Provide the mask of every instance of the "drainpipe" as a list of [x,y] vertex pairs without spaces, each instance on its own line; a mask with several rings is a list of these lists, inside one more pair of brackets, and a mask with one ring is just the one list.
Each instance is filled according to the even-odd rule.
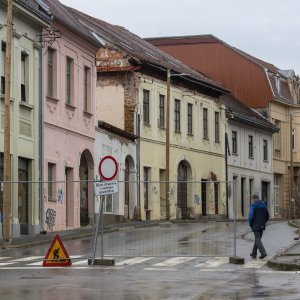
[[226,131],[225,134],[225,169],[226,175],[225,173],[226,179],[226,218],[229,219],[229,214],[228,195],[228,135]]
[[293,118],[291,108],[289,109],[290,125],[290,190],[289,209],[289,217],[290,219],[294,218],[293,209],[293,186],[294,172],[293,167],[294,169],[293,156]]
[[170,186],[170,136],[170,88],[171,82],[170,84],[171,77],[171,73],[170,69],[167,69],[167,102],[166,121],[166,170],[166,219],[170,219],[170,192],[169,194]]
[[[41,232],[44,232],[44,177],[44,100],[43,102],[44,97],[43,78],[44,78],[43,73],[43,48],[41,47],[39,51],[39,107],[40,105],[39,114],[39,152],[40,154],[39,159],[40,171],[39,169],[40,175],[39,197],[40,199],[40,222]],[[43,34],[43,30],[42,29],[41,34],[42,35]]]
[[141,220],[141,213],[140,196],[140,114],[137,114],[136,123],[137,121],[137,145],[136,150],[137,168],[137,204],[139,211],[139,217]]

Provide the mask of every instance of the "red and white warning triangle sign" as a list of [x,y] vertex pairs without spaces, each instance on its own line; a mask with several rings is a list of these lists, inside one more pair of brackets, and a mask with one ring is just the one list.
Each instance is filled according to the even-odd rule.
[[60,235],[56,235],[44,259],[43,264],[44,267],[58,267],[56,266],[62,267],[67,266],[71,266],[72,264],[71,260],[59,236]]

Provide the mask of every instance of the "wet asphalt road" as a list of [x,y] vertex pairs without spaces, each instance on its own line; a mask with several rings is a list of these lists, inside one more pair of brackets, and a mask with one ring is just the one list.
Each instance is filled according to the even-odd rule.
[[[270,299],[300,299],[300,273],[294,272],[281,272],[269,269],[263,261],[251,261],[249,255],[253,240],[253,236],[246,223],[237,223],[237,255],[245,258],[246,264],[242,266],[230,264],[224,261],[218,264],[218,257],[232,252],[232,241],[229,243],[228,226],[211,223],[191,223],[186,228],[184,224],[166,225],[170,227],[167,232],[159,228],[145,228],[115,233],[111,237],[119,242],[109,246],[115,251],[123,244],[123,248],[116,257],[116,265],[111,267],[99,266],[91,267],[83,263],[76,265],[77,260],[73,259],[73,266],[68,268],[43,268],[39,266],[31,266],[25,262],[1,266],[8,259],[0,260],[0,278],[1,300],[20,299],[24,300],[39,299],[122,299],[126,300],[143,299]],[[288,226],[286,222],[270,222],[264,235],[263,240],[269,257],[284,249],[293,242],[294,234],[294,229]],[[31,256],[44,256],[50,245],[41,245],[33,248],[1,250],[0,257],[20,258]],[[92,239],[66,241],[64,244],[70,255],[81,255],[81,259],[91,256]],[[138,247],[141,237],[140,233],[148,238],[148,242],[143,244],[130,258],[122,256],[121,252],[133,246]],[[211,251],[212,247],[216,248],[211,256],[195,256],[198,249]],[[132,263],[141,251],[145,252],[148,247],[148,255],[140,256],[140,263]],[[187,235],[181,236],[181,227],[185,228]],[[174,249],[176,237],[172,232],[177,232],[177,249]],[[163,240],[173,246],[168,247],[160,242]],[[197,240],[205,245],[197,246]],[[167,248],[167,256],[162,254]],[[159,241],[152,241],[156,236]]]

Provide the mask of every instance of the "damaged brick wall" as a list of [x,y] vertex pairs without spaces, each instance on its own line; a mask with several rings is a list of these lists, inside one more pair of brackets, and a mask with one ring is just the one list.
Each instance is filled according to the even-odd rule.
[[96,56],[96,63],[98,75],[97,78],[97,86],[115,86],[119,85],[123,86],[124,90],[124,127],[125,131],[135,134],[135,114],[137,106],[138,100],[139,76],[133,71],[138,70],[139,66],[132,66],[129,61],[130,57],[125,53],[116,49],[104,48],[100,48]]
[[96,55],[96,65],[98,70],[100,68],[104,70],[108,70],[114,68],[119,68],[126,67],[130,66],[129,59],[128,61],[129,57],[127,55],[122,52],[118,50],[105,48],[100,48]]
[[106,73],[98,73],[97,80],[97,87],[99,86],[103,87],[108,86],[117,86],[121,85],[124,89],[124,130],[133,134],[135,134],[135,113],[138,106],[139,81],[139,76],[134,72],[110,72]]

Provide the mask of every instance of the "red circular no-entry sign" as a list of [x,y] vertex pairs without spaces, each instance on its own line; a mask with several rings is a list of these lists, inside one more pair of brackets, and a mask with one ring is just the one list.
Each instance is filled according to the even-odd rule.
[[99,166],[99,170],[98,168],[99,174],[103,180],[109,181],[113,179],[116,175],[118,170],[118,164],[115,158],[111,156],[104,156],[100,161]]

